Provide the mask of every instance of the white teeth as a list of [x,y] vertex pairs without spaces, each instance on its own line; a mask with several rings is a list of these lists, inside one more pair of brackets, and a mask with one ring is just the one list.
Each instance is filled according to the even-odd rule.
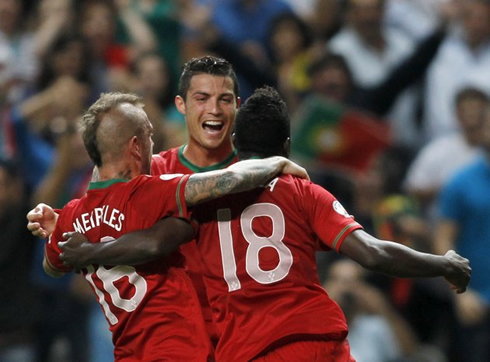
[[203,123],[210,126],[218,126],[222,125],[222,122],[218,121],[207,121]]

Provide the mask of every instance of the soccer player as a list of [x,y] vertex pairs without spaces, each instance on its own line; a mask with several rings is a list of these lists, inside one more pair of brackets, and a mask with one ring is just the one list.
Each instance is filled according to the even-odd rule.
[[[471,272],[468,260],[449,250],[444,256],[421,253],[395,242],[380,240],[368,234],[329,192],[313,183],[290,176],[281,176],[271,181],[266,187],[211,201],[195,208],[193,215],[200,223],[197,245],[202,258],[204,279],[220,337],[216,350],[216,361],[328,361],[332,362],[353,361],[347,339],[348,328],[343,313],[321,286],[316,272],[315,255],[316,250],[333,250],[350,258],[368,269],[400,277],[430,277],[443,276],[460,293],[464,292],[469,281]],[[240,158],[265,157],[276,155],[288,156],[289,150],[289,118],[285,104],[274,89],[266,87],[255,92],[238,112],[235,128],[235,143]],[[132,245],[141,243],[149,248],[160,239],[156,235],[141,237],[135,232],[118,239],[120,250],[128,263],[138,255]],[[67,259],[72,262],[82,260],[88,244],[78,235],[70,234]],[[97,245],[91,245],[89,254],[97,260]]]
[[[103,94],[98,101],[89,108],[82,120],[84,144],[92,160],[98,168],[99,181],[91,183],[87,195],[80,199],[69,202],[60,213],[55,229],[45,248],[44,270],[52,276],[57,277],[74,269],[61,261],[58,242],[63,239],[63,232],[74,230],[83,234],[93,243],[109,243],[124,233],[149,227],[160,219],[170,216],[187,218],[186,207],[230,193],[247,190],[265,183],[278,173],[283,171],[305,176],[304,170],[284,158],[271,158],[260,163],[240,162],[225,170],[204,173],[197,175],[168,174],[154,177],[144,175],[150,171],[153,144],[151,123],[142,108],[141,100],[133,95],[117,93]],[[109,323],[113,336],[115,360],[120,361],[206,361],[210,359],[211,348],[195,291],[185,270],[183,258],[177,252],[166,258],[136,266],[118,265],[107,269],[107,265],[95,264],[81,270],[95,293]],[[183,242],[192,238],[194,229],[182,220],[171,219],[171,229],[167,228],[168,251],[162,254],[167,254]]]
[[[178,111],[185,116],[188,138],[187,144],[162,152],[154,156],[152,162],[152,174],[175,173],[181,173],[188,174],[221,169],[230,165],[238,160],[231,139],[231,135],[237,110],[240,104],[239,91],[239,84],[235,73],[230,63],[225,60],[211,56],[206,56],[198,58],[194,58],[185,63],[179,80],[178,91],[175,101]],[[181,250],[186,258],[188,273],[197,292],[208,332],[214,346],[218,341],[218,333],[213,322],[211,309],[209,305],[204,283],[202,279],[201,260],[194,241],[181,245]]]

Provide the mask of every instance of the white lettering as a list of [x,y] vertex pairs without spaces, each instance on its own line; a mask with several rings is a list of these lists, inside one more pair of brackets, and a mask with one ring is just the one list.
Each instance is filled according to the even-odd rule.
[[271,192],[273,192],[273,190],[279,179],[280,178],[276,178],[272,180],[266,187],[269,187]]
[[121,213],[119,216],[118,220],[118,224],[114,226],[117,231],[121,231],[122,229],[122,223],[124,220],[125,219],[124,214]]
[[[73,227],[75,231],[83,234],[95,227],[99,227],[101,224],[105,224],[113,228],[118,231],[122,230],[125,217],[123,213],[116,209],[112,209],[109,211],[109,205],[105,205],[102,207],[96,208],[89,213],[82,214],[79,218],[75,219],[73,223]],[[110,214],[110,219],[107,218],[108,214]]]
[[101,208],[95,208],[94,212],[96,220],[96,226],[100,226],[102,218],[103,213],[103,209]]
[[118,210],[114,209],[113,209],[111,213],[111,215],[108,225],[112,227],[112,228],[116,228],[114,224],[114,222],[116,218],[116,214],[120,213],[119,212]]
[[78,219],[77,218],[73,224],[74,229],[75,231],[80,233],[84,233],[84,231],[80,223],[80,220]]
[[86,213],[85,213],[81,215],[83,226],[85,229],[85,231],[87,231],[91,229],[90,225],[89,224],[89,218],[90,214]]

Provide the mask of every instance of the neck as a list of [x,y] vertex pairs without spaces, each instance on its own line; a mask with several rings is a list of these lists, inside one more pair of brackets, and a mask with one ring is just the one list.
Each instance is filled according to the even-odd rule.
[[183,153],[186,159],[193,164],[199,167],[207,167],[217,163],[221,162],[227,158],[233,150],[232,146],[231,141],[224,144],[219,148],[213,149],[208,149],[201,146],[197,144],[189,142],[185,147]]
[[108,164],[98,168],[98,177],[95,181],[106,181],[114,179],[119,179],[130,180],[134,178],[140,174],[142,174],[136,171],[135,167],[131,167],[129,164],[121,163],[115,164]]

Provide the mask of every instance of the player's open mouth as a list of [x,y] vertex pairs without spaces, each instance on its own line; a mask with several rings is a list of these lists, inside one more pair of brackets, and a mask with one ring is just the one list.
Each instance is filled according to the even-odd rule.
[[220,121],[205,121],[203,124],[204,131],[205,130],[209,132],[219,132],[223,129],[224,125],[224,123]]

